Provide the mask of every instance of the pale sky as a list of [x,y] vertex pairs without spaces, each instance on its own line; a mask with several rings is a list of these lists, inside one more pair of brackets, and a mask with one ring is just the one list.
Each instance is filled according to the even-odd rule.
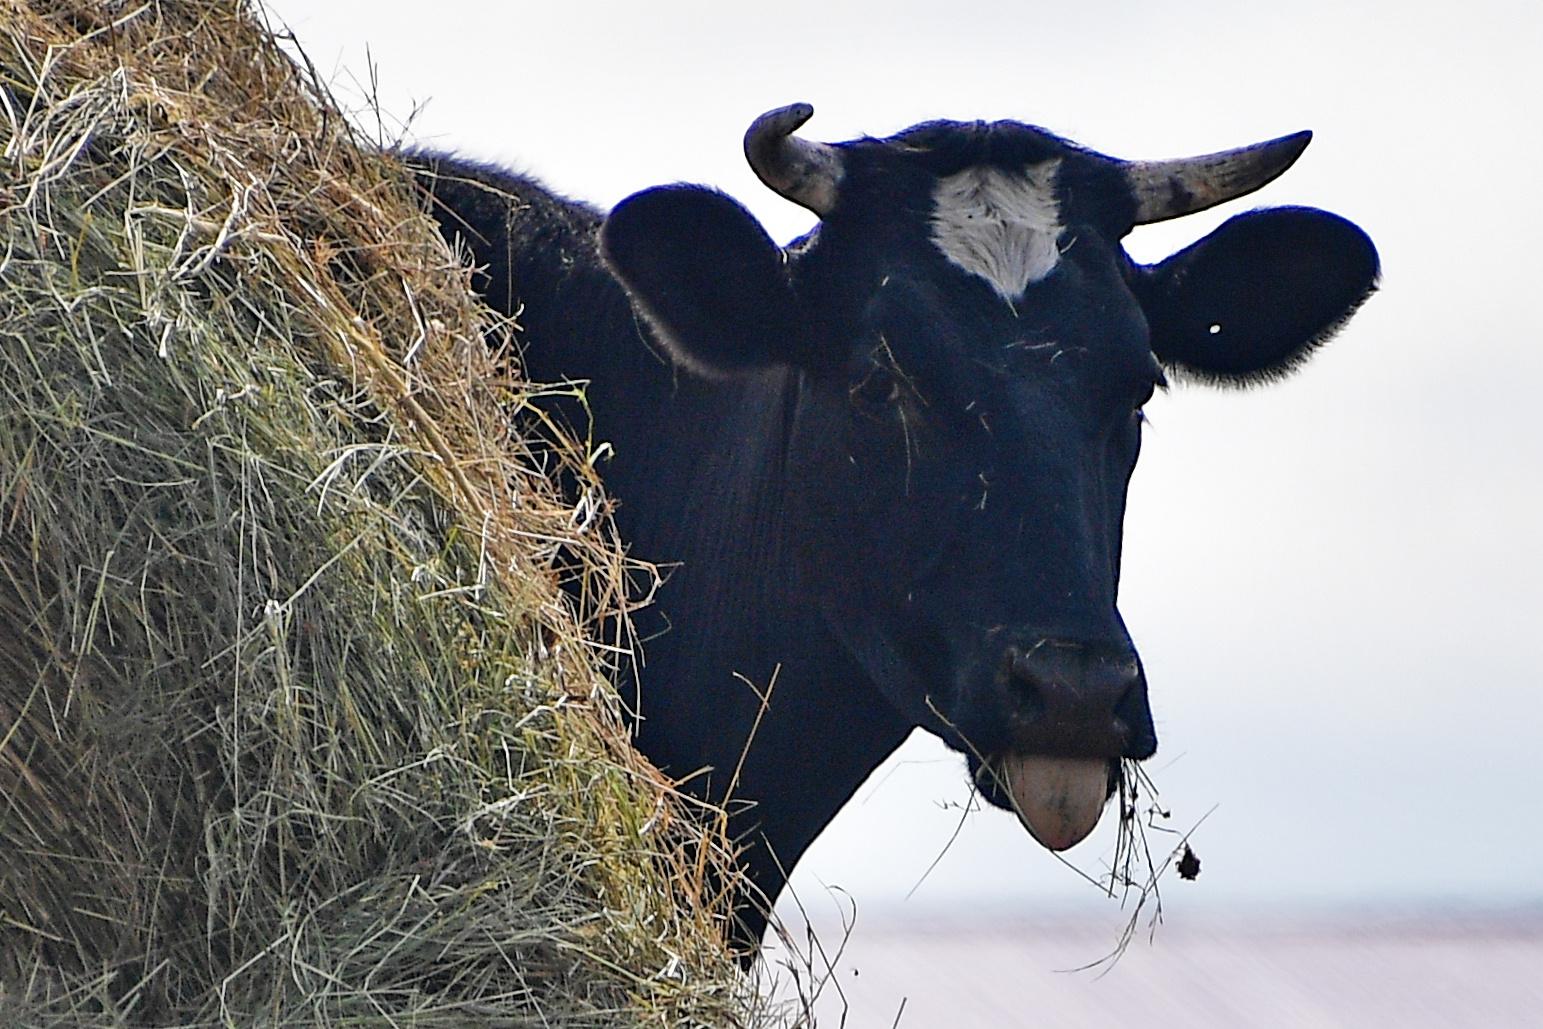
[[[1124,158],[1155,158],[1206,152],[1310,127],[1317,138],[1293,170],[1249,201],[1139,232],[1130,243],[1138,259],[1157,260],[1253,204],[1315,204],[1358,221],[1383,254],[1384,286],[1345,332],[1292,381],[1242,394],[1182,386],[1155,400],[1128,510],[1121,609],[1146,663],[1162,749],[1148,766],[1181,829],[1216,808],[1193,838],[1204,865],[1201,880],[1164,886],[1170,919],[1192,906],[1511,905],[1543,902],[1543,808],[1536,783],[1543,694],[1537,687],[1543,563],[1539,541],[1543,358],[1534,249],[1543,235],[1540,18],[1535,2],[1410,5],[1179,3],[892,2],[857,6],[789,0],[752,9],[720,3],[526,3],[287,0],[273,3],[346,104],[360,106],[372,60],[383,110],[399,123],[421,104],[408,138],[532,171],[560,192],[607,206],[646,186],[680,180],[712,183],[736,195],[782,240],[804,231],[811,216],[763,189],[744,164],[739,139],[757,113],[800,99],[815,105],[809,138],[885,135],[927,118],[1019,118]],[[1009,814],[971,814],[933,873],[905,900],[955,831],[967,793],[959,759],[915,736],[805,856],[794,882],[808,906],[830,905],[822,884],[838,885],[866,908],[1108,909],[1108,902],[1029,839]],[[1108,815],[1101,830],[1068,857],[1097,876],[1113,839]]]

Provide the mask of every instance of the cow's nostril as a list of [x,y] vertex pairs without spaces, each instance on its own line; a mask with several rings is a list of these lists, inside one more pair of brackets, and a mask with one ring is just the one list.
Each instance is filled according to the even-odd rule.
[[1004,655],[1008,696],[1016,720],[1023,728],[1022,746],[1051,753],[1121,755],[1130,741],[1150,722],[1140,665],[1127,649],[1045,640],[1025,650],[1010,646]]
[[1022,719],[1042,719],[1051,708],[1046,693],[1058,689],[1055,683],[1047,677],[1040,675],[1024,653],[1016,648],[1009,648],[1004,677],[1017,715]]

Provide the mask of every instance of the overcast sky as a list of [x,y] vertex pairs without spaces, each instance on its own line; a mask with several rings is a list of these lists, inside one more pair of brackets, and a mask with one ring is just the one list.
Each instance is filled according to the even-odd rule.
[[[1013,118],[1039,124],[1117,157],[1152,158],[1201,153],[1311,127],[1317,138],[1294,169],[1251,201],[1137,232],[1129,246],[1140,260],[1161,258],[1250,204],[1316,204],[1358,221],[1381,248],[1385,284],[1346,331],[1291,382],[1242,394],[1182,386],[1156,399],[1128,510],[1121,609],[1145,660],[1162,749],[1148,765],[1180,829],[1214,811],[1193,838],[1205,868],[1197,883],[1168,883],[1163,899],[1171,917],[1189,906],[1543,903],[1543,824],[1537,754],[1543,711],[1538,672],[1543,561],[1539,542],[1543,367],[1535,252],[1543,225],[1539,7],[1534,2],[1406,5],[1167,3],[910,2],[863,6],[786,0],[752,9],[721,3],[514,3],[285,0],[274,4],[346,104],[359,106],[372,61],[390,138],[412,112],[410,139],[529,170],[561,192],[606,206],[653,183],[710,182],[738,196],[783,240],[808,228],[810,215],[764,190],[743,163],[739,139],[757,113],[800,99],[817,108],[804,134],[830,140],[890,133],[927,118]],[[829,905],[821,883],[838,884],[867,908],[980,905],[1108,910],[1109,904],[998,811],[976,813],[911,901],[902,901],[951,838],[967,795],[958,758],[915,736],[806,856],[795,881],[809,906]],[[1096,876],[1113,840],[1107,824],[1068,856]]]

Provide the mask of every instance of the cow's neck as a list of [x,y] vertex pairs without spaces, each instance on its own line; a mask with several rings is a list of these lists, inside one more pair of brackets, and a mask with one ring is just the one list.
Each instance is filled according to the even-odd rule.
[[[675,776],[711,769],[692,784],[711,799],[755,802],[731,827],[751,844],[746,865],[761,892],[776,894],[783,876],[877,764],[903,739],[909,728],[868,683],[866,677],[827,630],[814,599],[800,580],[795,558],[802,534],[788,522],[784,454],[797,372],[781,368],[733,384],[671,379],[653,419],[617,428],[617,457],[609,478],[621,503],[620,526],[639,557],[672,566],[655,608],[639,622],[646,632],[660,633],[645,646],[640,747]],[[756,914],[747,919],[746,933],[757,937],[764,923]]]
[[[822,623],[812,598],[802,589],[793,559],[798,540],[787,522],[783,454],[797,372],[780,368],[740,382],[709,382],[675,369],[630,310],[622,290],[593,257],[594,215],[574,208],[539,212],[548,229],[561,229],[544,240],[578,259],[553,263],[550,253],[514,254],[513,278],[527,299],[520,314],[530,377],[536,381],[587,379],[595,440],[610,442],[615,455],[601,471],[619,505],[617,521],[634,557],[658,564],[668,574],[655,606],[638,615],[646,659],[638,673],[641,716],[637,744],[649,757],[699,795],[753,801],[755,807],[737,811],[731,830],[750,844],[744,861],[758,891],[776,896],[785,874],[876,765],[900,743],[910,728],[884,701]],[[747,906],[741,931],[748,940],[758,939],[765,918]]]

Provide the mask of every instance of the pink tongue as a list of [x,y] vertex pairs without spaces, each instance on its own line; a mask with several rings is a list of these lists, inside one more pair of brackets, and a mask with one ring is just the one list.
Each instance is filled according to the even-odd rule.
[[1097,824],[1107,798],[1108,762],[1104,759],[1063,758],[1034,755],[1008,755],[997,760],[998,770],[1008,789],[1020,821],[1036,840],[1052,851],[1064,851],[1085,838]]

